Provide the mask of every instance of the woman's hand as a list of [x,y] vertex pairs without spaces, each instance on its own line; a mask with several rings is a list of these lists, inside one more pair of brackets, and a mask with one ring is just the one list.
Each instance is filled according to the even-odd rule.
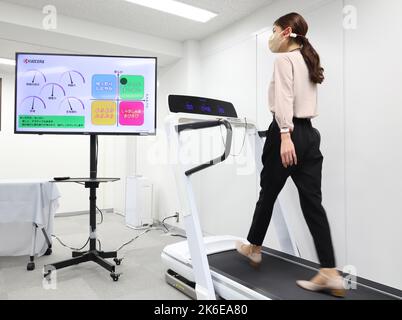
[[297,158],[295,149],[292,139],[291,141],[291,136],[290,132],[285,134],[281,134],[281,155],[282,163],[285,168],[287,168],[293,165],[297,165]]

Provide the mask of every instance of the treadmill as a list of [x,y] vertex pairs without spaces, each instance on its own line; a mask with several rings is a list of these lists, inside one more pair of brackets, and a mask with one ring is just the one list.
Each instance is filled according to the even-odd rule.
[[[225,161],[230,154],[233,128],[244,128],[246,135],[255,139],[257,167],[261,168],[261,155],[263,148],[263,140],[266,136],[266,132],[258,132],[253,122],[239,119],[232,103],[207,98],[177,95],[170,95],[168,99],[170,114],[166,120],[166,131],[168,136],[171,155],[175,155],[173,166],[186,232],[187,240],[166,246],[161,255],[162,261],[165,268],[165,280],[171,285],[193,299],[206,300],[224,299],[229,300],[340,300],[324,292],[312,292],[304,290],[296,285],[297,280],[310,279],[316,274],[320,266],[299,256],[294,238],[289,230],[288,218],[281,208],[279,198],[275,204],[272,222],[279,236],[280,252],[263,246],[261,267],[255,268],[248,263],[248,259],[237,253],[234,245],[237,240],[248,242],[244,239],[230,235],[203,237],[190,177],[201,171]],[[194,167],[187,168],[180,157],[180,136],[186,131],[202,130],[216,127],[226,127],[225,151],[222,156]],[[402,300],[402,291],[349,274],[343,274],[346,288],[350,288],[344,300]]]

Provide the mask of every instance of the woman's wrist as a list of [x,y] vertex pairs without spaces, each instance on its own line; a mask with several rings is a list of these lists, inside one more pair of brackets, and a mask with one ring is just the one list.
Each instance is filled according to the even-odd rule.
[[281,140],[286,140],[291,138],[291,136],[290,132],[286,133],[281,133]]

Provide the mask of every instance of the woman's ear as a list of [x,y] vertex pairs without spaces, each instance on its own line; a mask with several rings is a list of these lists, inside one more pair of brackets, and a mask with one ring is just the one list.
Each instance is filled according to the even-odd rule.
[[283,32],[283,35],[286,37],[290,37],[293,32],[292,28],[291,27],[287,27]]

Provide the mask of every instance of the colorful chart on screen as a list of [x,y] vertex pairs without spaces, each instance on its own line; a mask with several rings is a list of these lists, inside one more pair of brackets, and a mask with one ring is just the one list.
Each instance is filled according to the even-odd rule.
[[71,55],[35,54],[17,53],[16,82],[15,133],[29,133],[112,134],[128,134],[151,135],[155,134],[156,122],[156,58],[134,57],[116,57]]

